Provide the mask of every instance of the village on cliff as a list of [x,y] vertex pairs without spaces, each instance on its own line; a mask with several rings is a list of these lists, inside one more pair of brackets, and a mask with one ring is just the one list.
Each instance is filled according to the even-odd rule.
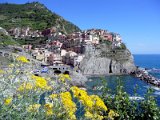
[[[108,32],[107,30],[97,29],[93,29],[77,32],[76,32],[69,34],[65,34],[61,32],[58,32],[56,28],[54,27],[42,31],[36,30],[34,31],[29,28],[31,27],[27,27],[25,28],[15,28],[8,30],[8,34],[12,36],[13,38],[18,39],[16,38],[25,39],[29,39],[28,44],[22,45],[22,48],[27,52],[35,59],[42,62],[46,63],[48,65],[61,65],[65,64],[70,65],[74,67],[78,67],[78,66],[85,56],[85,50],[86,46],[95,46],[99,44],[103,41],[107,41],[111,43],[113,49],[116,48],[121,47],[122,41],[120,34]],[[33,45],[29,44],[33,41],[32,38],[45,38],[47,39],[45,43]]]

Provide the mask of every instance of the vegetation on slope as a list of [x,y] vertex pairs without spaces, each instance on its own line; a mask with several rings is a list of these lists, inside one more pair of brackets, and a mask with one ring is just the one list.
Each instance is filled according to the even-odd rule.
[[9,3],[0,4],[0,21],[1,27],[2,27],[8,30],[9,29],[15,27],[23,27],[30,26],[32,29],[37,30],[41,30],[52,27],[56,27],[60,30],[65,33],[70,33],[76,31],[80,31],[80,29],[76,26],[70,22],[63,19],[63,18],[47,9],[44,5],[39,3],[40,2],[32,2],[34,3],[18,4],[7,4]]
[[8,35],[3,34],[5,33],[0,32],[0,46],[4,45],[2,46],[12,45],[16,45],[18,43],[16,41],[12,39],[12,37]]

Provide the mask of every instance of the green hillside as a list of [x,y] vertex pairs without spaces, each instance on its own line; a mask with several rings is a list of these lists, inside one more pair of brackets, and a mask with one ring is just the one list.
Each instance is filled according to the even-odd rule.
[[6,35],[4,31],[6,31],[4,29],[0,28],[0,48],[1,46],[14,45],[18,45],[18,43],[13,39],[12,38],[10,35]]
[[80,29],[75,25],[68,21],[67,21],[60,16],[54,13],[47,9],[44,5],[39,3],[40,2],[31,2],[33,3],[19,4],[7,4],[9,3],[0,4],[0,26],[8,30],[9,29],[15,27],[24,27],[29,26],[34,30],[43,30],[47,28],[49,28],[53,26],[58,28],[61,31],[65,33],[70,33],[76,31],[80,31]]

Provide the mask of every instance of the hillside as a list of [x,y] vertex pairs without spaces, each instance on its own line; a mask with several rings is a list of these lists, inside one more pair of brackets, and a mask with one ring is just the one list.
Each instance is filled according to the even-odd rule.
[[59,30],[65,33],[71,33],[75,31],[80,31],[80,29],[75,25],[68,21],[67,21],[60,16],[55,13],[54,13],[47,9],[44,5],[39,3],[40,2],[31,2],[33,3],[19,4],[7,4],[9,3],[0,4],[0,25],[7,30],[11,28],[18,27],[24,27],[28,26],[32,28],[34,30],[41,30],[52,27],[57,27],[58,29]]
[[3,46],[12,45],[14,45],[19,44],[14,40],[13,40],[11,36],[8,34],[6,30],[0,27],[0,47]]

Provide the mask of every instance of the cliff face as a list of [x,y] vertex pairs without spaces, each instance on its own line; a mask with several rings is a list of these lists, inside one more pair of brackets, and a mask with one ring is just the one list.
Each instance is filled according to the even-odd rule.
[[134,70],[135,70],[136,67],[135,67],[132,54],[130,52],[128,49],[112,49],[111,46],[109,46],[105,44],[101,44],[97,46],[87,45],[86,47],[86,51],[84,60],[81,62],[80,67],[81,70],[83,74],[90,75],[110,75],[125,74],[129,73]]

